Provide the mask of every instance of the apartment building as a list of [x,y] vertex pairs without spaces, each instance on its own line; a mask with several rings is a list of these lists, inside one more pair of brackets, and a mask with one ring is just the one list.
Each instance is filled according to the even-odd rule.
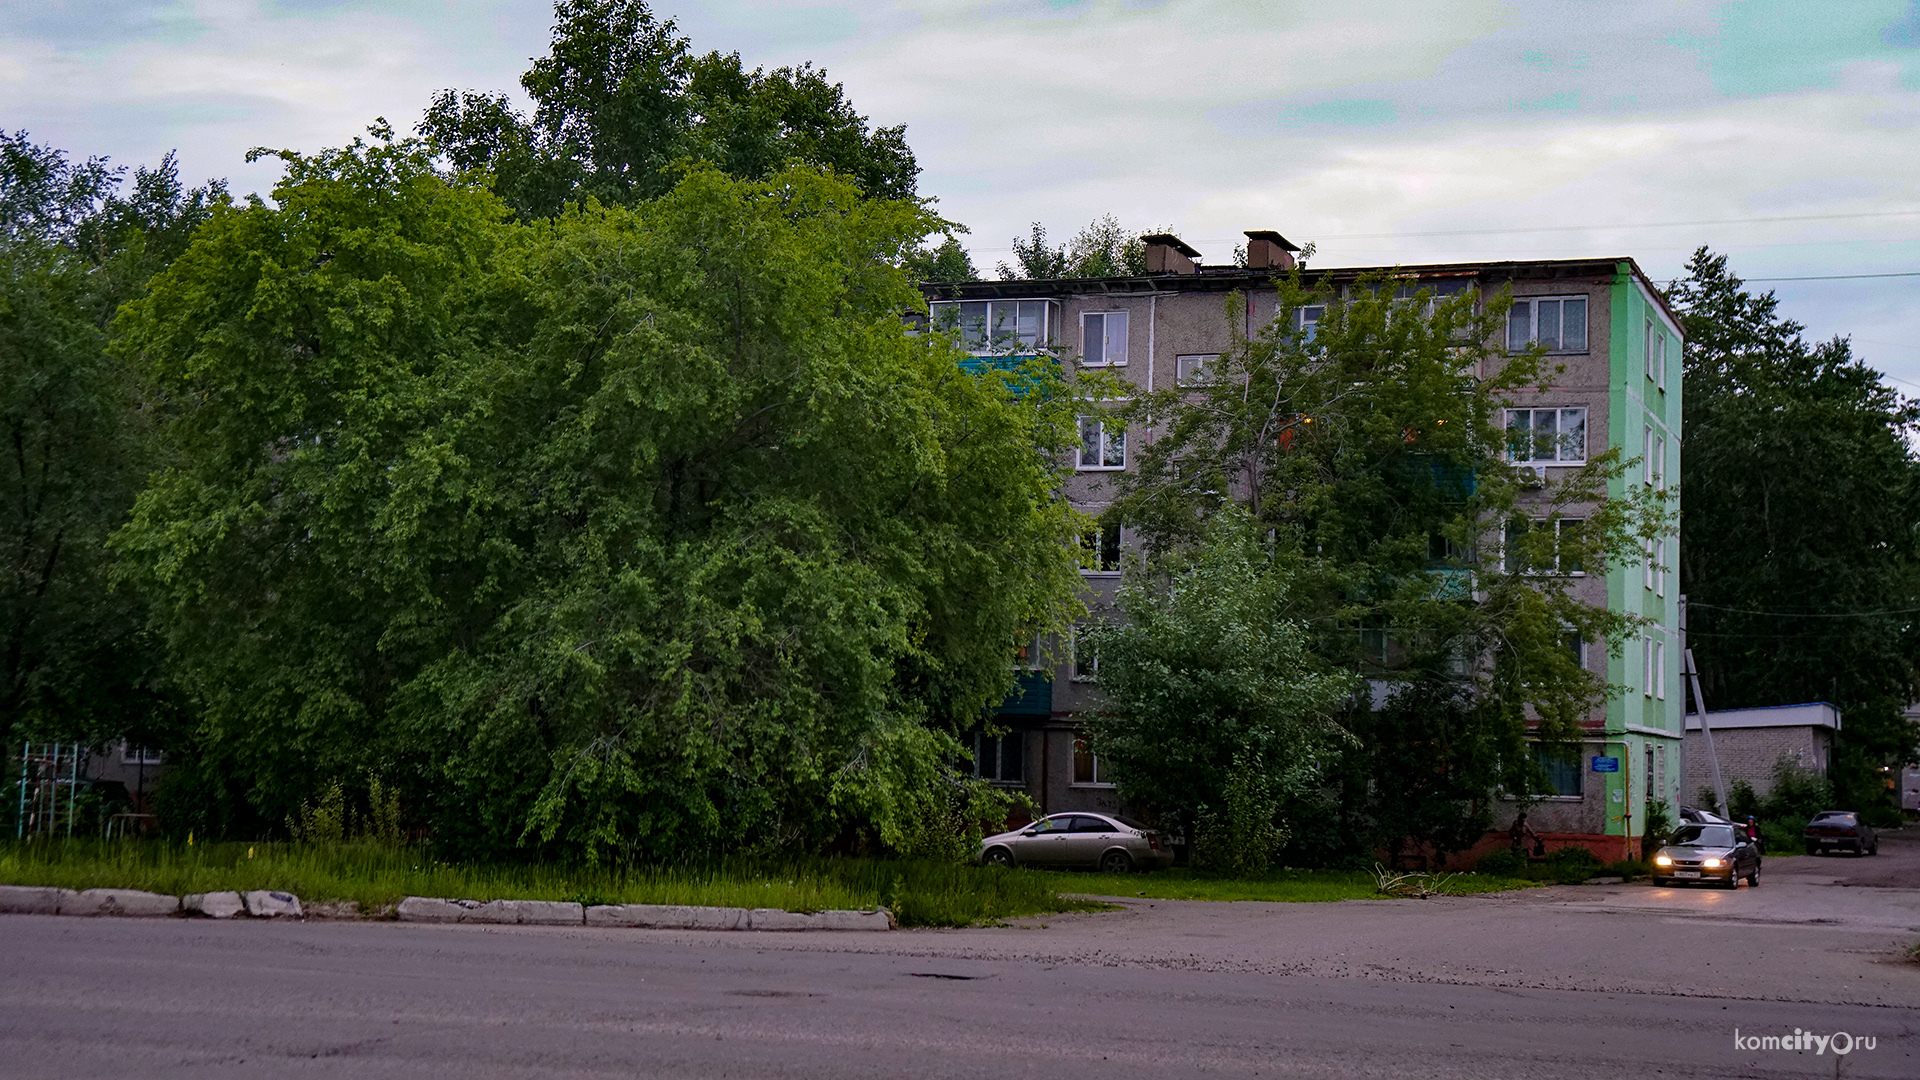
[[[1606,258],[1302,269],[1305,282],[1341,290],[1364,275],[1390,272],[1438,294],[1489,297],[1510,286],[1515,297],[1501,345],[1515,351],[1541,342],[1563,373],[1551,388],[1517,394],[1506,424],[1534,432],[1523,463],[1550,481],[1612,446],[1641,461],[1608,492],[1623,497],[1629,484],[1662,486],[1679,475],[1681,396],[1679,322],[1631,258]],[[1024,346],[1051,346],[1150,392],[1199,378],[1230,343],[1233,325],[1249,336],[1280,313],[1271,278],[1293,268],[1295,247],[1274,231],[1248,231],[1246,266],[1203,265],[1198,252],[1171,235],[1147,236],[1147,272],[1137,276],[925,285],[935,321],[958,325],[964,343],[987,363],[996,326]],[[1651,619],[1651,629],[1619,657],[1597,642],[1583,646],[1582,661],[1621,689],[1587,723],[1586,743],[1578,759],[1544,759],[1554,792],[1530,808],[1529,821],[1553,845],[1584,844],[1605,860],[1625,857],[1649,797],[1675,808],[1681,796],[1684,695],[1680,679],[1676,533],[1648,543],[1644,561],[1581,577],[1573,586],[1580,599]],[[1077,717],[1095,701],[1097,670],[1068,643],[1048,662],[1032,661],[996,718],[1007,734],[975,736],[976,766],[982,776],[1026,791],[1044,812],[1120,809],[1115,790],[1078,736]],[[1083,419],[1068,499],[1096,516],[1113,497],[1111,480],[1133,467],[1133,454],[1152,431],[1118,431],[1092,417]],[[1089,605],[1096,612],[1112,609],[1123,556],[1135,539],[1123,528],[1097,537],[1092,568],[1084,571]],[[1503,831],[1519,804],[1504,804],[1495,823]],[[1321,311],[1310,307],[1293,317],[1311,322]]]

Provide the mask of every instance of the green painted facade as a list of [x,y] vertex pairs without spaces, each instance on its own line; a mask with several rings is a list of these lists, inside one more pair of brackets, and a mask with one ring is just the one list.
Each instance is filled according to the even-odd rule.
[[[1645,641],[1633,639],[1620,655],[1609,657],[1608,678],[1618,689],[1606,707],[1604,755],[1621,758],[1619,773],[1588,773],[1589,780],[1604,791],[1608,835],[1641,836],[1643,808],[1650,797],[1667,805],[1670,820],[1677,820],[1677,808],[1690,794],[1681,791],[1685,691],[1682,684],[1678,563],[1678,482],[1681,447],[1682,388],[1679,332],[1628,262],[1621,262],[1609,293],[1609,341],[1608,445],[1621,448],[1627,459],[1644,459],[1649,427],[1666,451],[1654,484],[1667,484],[1673,516],[1654,588],[1648,588],[1646,566],[1638,560],[1614,566],[1606,577],[1607,601],[1611,609],[1654,620],[1644,633],[1658,645],[1656,670],[1649,684]],[[1646,463],[1642,460],[1610,484],[1609,497],[1624,498],[1632,486],[1646,485]],[[1664,381],[1648,365],[1650,343],[1657,357],[1660,339],[1665,338]]]

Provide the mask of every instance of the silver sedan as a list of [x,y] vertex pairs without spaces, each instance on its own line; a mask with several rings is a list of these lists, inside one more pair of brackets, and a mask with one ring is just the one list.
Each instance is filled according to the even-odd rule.
[[1017,830],[987,837],[981,844],[978,859],[987,865],[1056,868],[1074,867],[1095,868],[1107,873],[1126,873],[1136,869],[1156,869],[1172,864],[1173,851],[1160,833],[1128,818],[1109,814],[1077,812],[1051,815]]

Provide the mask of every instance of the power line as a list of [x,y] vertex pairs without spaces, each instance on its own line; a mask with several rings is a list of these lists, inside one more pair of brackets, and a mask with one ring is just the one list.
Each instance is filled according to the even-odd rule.
[[1920,277],[1920,271],[1904,272],[1803,276],[1743,278],[1742,281],[1763,282],[1842,280],[1889,278]]
[[[1778,216],[1737,219],[1703,219],[1679,221],[1471,229],[1340,234],[1331,234],[1310,238],[1319,240],[1390,239],[1409,237],[1429,237],[1599,231],[1629,229],[1684,227],[1865,219],[1920,215],[1920,209],[1893,211]],[[1238,243],[1242,237],[1191,239],[1194,244]],[[984,252],[1012,251],[1011,247],[973,249]],[[1780,278],[1751,280],[1812,280]],[[1869,276],[1920,276],[1916,275],[1864,275]]]
[[1818,613],[1766,611],[1689,601],[1688,607],[1764,616],[1788,618],[1845,618],[1876,617],[1920,613],[1920,608],[1898,609],[1872,612]]

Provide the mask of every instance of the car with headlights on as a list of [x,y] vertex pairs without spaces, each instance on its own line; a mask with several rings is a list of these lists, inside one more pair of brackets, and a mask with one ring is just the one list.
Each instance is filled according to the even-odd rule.
[[1696,882],[1711,882],[1724,887],[1737,889],[1742,876],[1754,887],[1759,886],[1762,861],[1760,850],[1740,830],[1730,824],[1699,823],[1683,825],[1673,833],[1668,843],[1656,853],[1651,877],[1656,886]]
[[1022,828],[984,838],[977,859],[988,866],[1052,868],[1093,868],[1109,874],[1171,866],[1174,856],[1168,841],[1158,832],[1128,817],[1087,811],[1049,815]]
[[1805,852],[1810,855],[1849,850],[1858,855],[1877,855],[1877,833],[1854,811],[1828,810],[1815,815],[1804,829]]

